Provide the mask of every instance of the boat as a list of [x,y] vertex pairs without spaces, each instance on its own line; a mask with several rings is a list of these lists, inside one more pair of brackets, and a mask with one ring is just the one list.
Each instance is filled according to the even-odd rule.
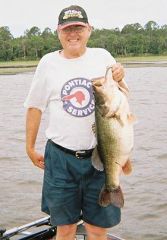
[[[45,217],[21,226],[12,228],[8,230],[7,230],[4,228],[0,227],[0,240],[11,240],[14,236],[14,239],[23,240],[49,240],[54,239],[54,236],[56,236],[56,226],[51,226],[50,219],[50,217]],[[84,223],[81,219],[77,224],[76,240],[86,240],[86,234],[84,226]],[[107,240],[126,240],[110,233],[108,233],[107,238]],[[33,230],[29,231],[27,231],[31,228],[33,228]]]

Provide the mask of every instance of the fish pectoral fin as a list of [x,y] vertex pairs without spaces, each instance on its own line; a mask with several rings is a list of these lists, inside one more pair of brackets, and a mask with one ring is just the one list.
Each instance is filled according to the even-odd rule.
[[106,207],[111,204],[119,208],[122,208],[124,205],[124,198],[123,193],[120,186],[116,189],[111,191],[107,190],[104,186],[100,194],[99,199],[99,203],[102,207]]
[[123,128],[124,125],[124,121],[119,112],[118,111],[115,115],[115,117]]
[[134,115],[131,113],[130,113],[126,115],[124,114],[120,114],[122,113],[118,111],[115,115],[115,118],[120,122],[121,126],[124,126],[125,125],[127,121],[131,124],[137,121],[135,115]]
[[131,113],[129,113],[127,117],[128,117],[128,121],[131,123],[133,123],[137,121],[137,119],[135,115]]
[[125,175],[129,175],[132,171],[132,165],[130,159],[128,159],[124,166],[122,168],[123,172]]

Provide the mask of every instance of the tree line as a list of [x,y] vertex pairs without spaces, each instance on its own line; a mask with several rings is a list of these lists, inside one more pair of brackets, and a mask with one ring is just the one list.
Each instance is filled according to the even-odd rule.
[[[155,55],[167,55],[167,25],[160,26],[154,21],[149,21],[143,27],[138,23],[131,24],[127,24],[120,30],[119,28],[111,29],[94,29],[88,43],[88,47],[99,47],[107,49],[114,57],[123,56]],[[57,32],[52,32],[50,28],[45,28],[42,32],[37,26],[33,26],[33,27],[25,31],[24,35],[16,38],[14,38],[8,26],[2,26],[0,29],[0,61],[21,60],[34,60],[39,59],[45,54],[62,48],[58,39]]]

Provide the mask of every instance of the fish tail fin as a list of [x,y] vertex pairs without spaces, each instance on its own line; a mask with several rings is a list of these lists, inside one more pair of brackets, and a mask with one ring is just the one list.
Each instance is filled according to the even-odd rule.
[[124,166],[122,168],[124,174],[127,175],[131,173],[132,171],[132,165],[130,160],[128,159]]
[[119,208],[122,208],[124,205],[124,200],[123,193],[120,186],[116,189],[111,191],[107,190],[104,186],[100,194],[99,199],[99,203],[102,207],[106,207],[110,204],[111,204]]

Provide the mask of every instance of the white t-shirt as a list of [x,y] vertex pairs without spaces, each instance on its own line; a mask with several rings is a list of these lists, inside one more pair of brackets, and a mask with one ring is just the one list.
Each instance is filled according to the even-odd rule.
[[95,106],[91,82],[92,78],[100,77],[105,75],[106,67],[115,63],[115,60],[108,51],[98,48],[87,48],[85,54],[78,58],[71,59],[67,59],[61,56],[58,51],[47,54],[40,60],[27,98],[24,104],[25,107],[30,108],[35,108],[40,109],[43,113],[48,105],[49,109],[49,122],[48,127],[46,130],[46,137],[58,144],[66,148],[74,150],[84,150],[94,148],[96,145],[96,139],[92,127],[95,121],[95,116],[94,112]]

